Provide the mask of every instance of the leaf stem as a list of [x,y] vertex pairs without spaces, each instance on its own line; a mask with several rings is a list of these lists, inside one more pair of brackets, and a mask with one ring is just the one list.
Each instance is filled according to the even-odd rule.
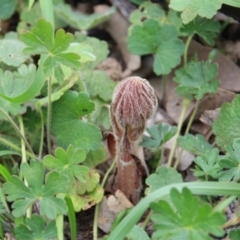
[[[188,134],[189,131],[192,125],[194,119],[198,110],[200,102],[201,101],[197,100],[194,110],[191,115],[190,119],[189,119],[187,127],[185,131],[185,134],[184,135]],[[183,150],[181,147],[180,153],[179,153],[176,161],[174,165],[175,170],[176,169],[179,163],[182,156]]]
[[0,112],[5,116],[12,126],[17,133],[20,137],[25,143],[28,149],[32,154],[35,158],[35,155],[31,147],[26,139],[22,134],[19,128],[18,127],[9,115],[0,107]]
[[41,135],[40,140],[39,151],[38,156],[41,160],[42,156],[43,149],[44,139],[44,118],[43,113],[41,107],[37,107],[36,105],[36,109],[40,116],[41,126]]
[[[22,138],[21,141],[21,146],[22,158],[21,163],[25,163],[27,162],[26,149],[25,143]],[[20,131],[23,136],[25,135],[23,121],[21,116],[19,115],[18,114],[18,118],[20,129]],[[27,218],[30,218],[32,213],[32,209],[31,206],[27,208],[26,213]],[[26,179],[24,177],[24,182],[27,187],[28,185],[28,183]]]
[[168,167],[171,167],[173,159],[174,154],[176,149],[177,143],[177,138],[179,137],[182,127],[184,120],[185,114],[188,106],[190,102],[187,98],[184,98],[183,103],[182,109],[179,121],[178,123],[177,132],[174,138],[174,140],[171,150],[168,161]]
[[[97,205],[96,203],[94,214],[93,231],[93,240],[98,240],[98,228],[97,224],[98,218],[99,206],[99,202]],[[115,158],[112,163],[111,165],[105,174],[101,184],[101,187],[105,188],[104,187],[106,182],[110,174],[114,168],[117,162],[117,158]]]
[[[20,148],[11,142],[0,136],[0,142],[4,145],[5,145],[18,152],[21,153],[21,148]],[[36,156],[31,153],[26,151],[26,155],[31,158],[35,158]]]
[[51,154],[51,113],[52,109],[51,96],[52,89],[51,82],[51,75],[48,80],[48,98],[47,115],[47,141],[48,149],[48,153]]
[[184,67],[187,63],[187,59],[188,51],[191,40],[193,36],[194,35],[192,35],[188,37],[185,45],[184,54]]

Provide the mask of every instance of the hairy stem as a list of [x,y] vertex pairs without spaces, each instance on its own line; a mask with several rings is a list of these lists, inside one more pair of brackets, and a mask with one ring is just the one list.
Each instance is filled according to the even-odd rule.
[[17,133],[24,142],[25,142],[26,146],[30,152],[31,152],[33,156],[35,156],[33,151],[31,147],[26,139],[22,134],[20,130],[11,117],[0,107],[0,111],[7,119]]
[[188,37],[185,45],[184,54],[184,67],[187,63],[187,59],[188,51],[191,40],[193,36],[194,35],[192,35]]
[[51,154],[51,115],[52,107],[51,96],[52,90],[51,81],[51,77],[49,77],[48,82],[48,99],[47,116],[47,141],[48,149],[48,153]]
[[[93,240],[98,240],[98,228],[97,224],[98,218],[99,206],[99,202],[97,205],[96,203],[94,214],[93,231]],[[101,184],[101,186],[103,189],[105,185],[108,178],[110,174],[113,170],[115,167],[117,162],[117,158],[115,158],[112,163],[111,165],[105,174]]]
[[37,108],[36,106],[36,109],[40,116],[41,124],[41,135],[40,139],[39,150],[38,156],[41,160],[42,156],[43,149],[44,139],[44,118],[43,113],[41,107]]
[[[1,142],[4,146],[5,145],[14,150],[17,152],[21,153],[21,148],[20,148],[11,142],[0,136],[0,144]],[[26,155],[31,158],[35,158],[35,155],[31,154],[31,153],[26,151]]]
[[171,150],[168,161],[168,167],[171,167],[173,159],[174,154],[176,149],[177,143],[177,138],[179,137],[182,127],[184,119],[185,114],[188,106],[190,102],[187,98],[184,98],[183,103],[182,109],[179,121],[178,123],[177,132],[174,138],[174,140]]

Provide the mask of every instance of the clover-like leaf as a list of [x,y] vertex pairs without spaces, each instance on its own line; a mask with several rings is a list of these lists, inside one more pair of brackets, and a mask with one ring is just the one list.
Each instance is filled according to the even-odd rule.
[[98,38],[86,36],[85,34],[78,32],[76,32],[74,36],[74,40],[80,43],[84,43],[89,45],[90,46],[91,46],[93,52],[96,58],[95,61],[89,62],[83,64],[82,69],[86,70],[91,69],[93,69],[100,63],[104,60],[105,60],[109,53],[107,42],[98,39]]
[[184,24],[186,24],[193,20],[197,15],[201,16],[202,17],[211,18],[216,14],[218,9],[220,9],[221,5],[222,5],[222,1],[216,0],[210,0],[212,1],[205,0],[201,1],[197,0],[170,0],[170,4],[169,7],[177,11],[181,11],[182,12],[181,17]]
[[200,178],[200,179],[207,180],[209,179],[209,176],[215,179],[217,179],[221,168],[218,163],[219,161],[219,153],[218,149],[215,148],[211,150],[207,150],[204,155],[196,157],[194,161],[196,164],[196,166],[194,170],[194,175]]
[[198,100],[202,99],[205,94],[208,93],[215,93],[220,83],[219,82],[216,78],[218,74],[218,67],[217,63],[211,63],[210,61],[204,62],[206,63],[202,62],[191,61],[184,67],[180,69],[175,72],[176,77],[172,80],[179,84],[176,89],[177,93],[182,96],[192,99],[190,98],[194,97]]
[[57,198],[56,195],[60,193],[67,193],[69,190],[69,186],[70,182],[68,177],[65,175],[61,175],[57,172],[53,172],[49,173],[44,178],[45,172],[42,162],[37,160],[33,161],[33,160],[29,163],[31,164],[25,163],[22,164],[20,170],[21,175],[26,179],[28,185],[27,187],[20,178],[16,176],[12,176],[10,181],[5,183],[3,187],[4,192],[8,195],[7,198],[8,201],[15,201],[12,205],[13,211],[12,213],[14,217],[19,217],[24,215],[29,207],[31,207],[34,202],[39,202],[40,212],[41,215],[46,216],[50,219],[55,219],[58,214],[66,214],[67,210],[67,207],[63,199]]
[[233,140],[233,145],[232,147],[228,145],[226,148],[227,152],[225,156],[221,157],[220,161],[219,162],[219,166],[224,170],[220,173],[219,177],[219,180],[222,181],[229,181],[233,180],[234,181],[238,181],[240,178],[240,138]]
[[33,28],[31,32],[28,32],[21,35],[21,39],[28,47],[24,49],[24,52],[28,54],[46,54],[46,57],[42,63],[44,70],[45,75],[51,75],[53,69],[59,69],[61,64],[65,65],[75,70],[79,69],[81,65],[80,60],[80,56],[73,52],[67,52],[68,49],[73,39],[73,35],[69,33],[65,33],[64,29],[59,29],[56,34],[54,38],[54,31],[52,25],[48,22],[41,18],[37,23],[36,27]]
[[191,134],[188,134],[184,136],[180,136],[178,139],[178,142],[179,146],[188,151],[196,155],[203,156],[204,156],[206,151],[211,151],[213,148],[206,140],[204,136],[200,134],[198,134],[195,136]]
[[154,227],[156,231],[153,234],[153,238],[162,239],[166,239],[170,237],[175,237],[180,235],[184,233],[187,235],[186,239],[191,240],[201,239],[208,240],[212,239],[209,234],[219,237],[223,236],[225,232],[222,227],[225,221],[225,217],[223,213],[214,211],[212,210],[211,205],[201,202],[199,198],[195,196],[186,188],[184,188],[181,193],[174,189],[171,190],[170,195],[172,201],[177,211],[175,212],[169,204],[165,201],[161,200],[157,203],[151,203],[150,207],[151,207],[154,213],[152,216],[152,219],[154,223]]
[[156,170],[156,172],[148,176],[146,180],[146,183],[149,187],[148,193],[149,191],[149,193],[154,191],[160,188],[174,183],[178,183],[183,182],[182,176],[174,168],[160,167]]
[[158,123],[160,124],[156,125],[155,125],[151,127],[146,130],[150,136],[145,136],[144,134],[143,140],[141,143],[142,146],[149,148],[158,148],[163,144],[173,137],[176,133],[177,131],[177,127],[173,127],[167,124]]
[[185,34],[189,36],[194,36],[192,35],[196,34],[204,39],[209,45],[213,46],[215,42],[214,41],[220,31],[221,26],[220,23],[219,23],[213,19],[204,19],[200,17],[196,17],[193,21],[183,26],[180,30],[183,34]]
[[51,240],[56,238],[57,236],[57,230],[55,221],[52,221],[46,225],[44,219],[40,216],[36,215],[32,215],[31,218],[26,218],[26,222],[25,224],[21,224],[15,228],[15,233],[16,239],[21,240],[27,240],[25,239],[31,240],[35,240],[39,239],[44,240]]
[[92,71],[94,70],[86,70],[80,72],[80,76],[86,87],[86,90],[91,97],[98,97],[105,101],[110,101],[112,97],[113,91],[116,86],[116,83],[110,79],[108,75],[103,71],[98,70]]
[[129,19],[132,24],[140,24],[145,20],[149,18],[156,19],[157,21],[161,21],[161,19],[165,18],[165,13],[161,6],[158,4],[153,3],[144,1],[141,5],[140,5],[138,9],[132,12]]
[[159,75],[162,74],[168,74],[171,70],[179,64],[181,60],[180,58],[183,52],[184,46],[182,41],[178,37],[178,33],[176,29],[173,25],[166,25],[160,26],[159,22],[153,19],[148,19],[141,25],[136,25],[132,27],[127,40],[129,49],[132,53],[140,55],[154,54],[154,72]]
[[81,148],[87,152],[90,150],[95,150],[100,147],[101,137],[101,132],[94,124],[86,122],[84,119],[84,115],[89,114],[94,110],[94,102],[90,101],[89,96],[85,93],[78,93],[74,91],[67,91],[59,100],[54,102],[52,106],[52,131],[56,138],[57,145],[66,149],[71,143],[74,147]]
[[225,145],[230,145],[230,147],[233,143],[234,139],[239,138],[240,138],[240,113],[239,108],[240,110],[240,95],[236,95],[232,102],[230,103],[224,103],[221,107],[217,120],[213,123],[213,132],[216,136],[216,142],[218,146],[225,150]]
[[22,52],[25,47],[25,44],[19,40],[18,39],[14,39],[9,38],[0,40],[0,62],[2,62],[10,66],[18,67],[19,66],[26,61],[29,57],[23,54]]
[[230,231],[229,236],[230,240],[239,240],[240,238],[240,229],[234,229]]
[[69,145],[66,151],[62,148],[58,147],[55,151],[55,158],[51,155],[46,155],[43,160],[44,165],[50,170],[54,170],[60,174],[66,174],[73,181],[75,177],[81,181],[86,182],[86,179],[84,178],[84,174],[88,173],[89,169],[85,166],[79,165],[81,163],[85,160],[86,156],[86,154],[83,149],[78,148],[74,148],[74,146],[73,145]]
[[55,6],[55,13],[57,17],[76,29],[83,30],[87,30],[96,26],[102,23],[108,19],[115,11],[114,7],[109,8],[108,10],[103,13],[96,13],[89,15],[85,15],[81,13],[78,11],[73,11],[70,5],[68,4],[59,4]]

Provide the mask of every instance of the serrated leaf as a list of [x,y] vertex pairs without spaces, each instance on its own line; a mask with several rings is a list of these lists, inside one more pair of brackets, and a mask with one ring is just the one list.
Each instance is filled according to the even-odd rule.
[[57,230],[55,221],[51,221],[50,223],[46,224],[43,218],[37,215],[32,215],[31,218],[26,218],[26,224],[21,224],[15,228],[15,235],[18,240],[27,240],[25,239],[31,240],[35,240],[39,239],[44,240],[51,240],[57,237]]
[[176,133],[177,131],[177,127],[173,127],[167,124],[164,124],[160,123],[158,124],[146,129],[146,130],[150,136],[145,136],[144,134],[143,140],[141,143],[142,146],[149,148],[158,148],[163,144],[173,137]]
[[209,176],[215,179],[217,179],[221,168],[218,163],[219,161],[219,153],[218,149],[215,148],[211,150],[207,150],[204,155],[196,157],[194,161],[196,164],[196,166],[194,170],[194,175],[200,178],[200,179],[207,180],[209,179]]
[[130,240],[150,240],[150,239],[147,234],[145,230],[141,227],[137,225],[135,225],[130,232],[129,234],[128,232],[127,239]]
[[30,58],[22,53],[22,52],[25,47],[25,44],[19,40],[17,39],[4,39],[0,40],[0,62],[2,62],[10,66],[18,67],[19,66],[26,61],[26,60]]
[[238,181],[240,178],[240,139],[235,139],[233,142],[233,146],[226,146],[226,148],[227,152],[225,156],[221,157],[220,161],[219,162],[219,166],[224,170],[220,173],[219,177],[220,182],[221,181],[225,181],[230,182],[231,180],[236,181]]
[[233,229],[235,230],[231,230],[229,234],[229,236],[230,240],[239,240],[240,238],[240,229]]
[[116,86],[116,83],[110,79],[108,75],[104,72],[99,70],[92,71],[94,70],[86,70],[80,72],[80,76],[85,85],[87,93],[91,96],[89,97],[98,97],[105,101],[110,101],[112,97],[113,91]]
[[209,204],[201,202],[199,198],[195,196],[186,188],[184,188],[181,193],[174,189],[171,190],[170,195],[172,201],[177,210],[177,212],[174,211],[166,201],[161,200],[157,203],[151,203],[150,206],[154,212],[152,219],[154,223],[154,227],[156,231],[153,234],[153,238],[161,238],[165,239],[169,237],[174,237],[180,235],[178,234],[187,233],[187,239],[191,240],[202,239],[207,240],[211,240],[209,234],[219,237],[223,236],[225,232],[222,227],[225,221],[225,217],[223,213],[218,212],[214,212]]
[[222,5],[222,1],[218,0],[214,0],[210,1],[206,0],[201,1],[197,0],[170,0],[170,2],[169,7],[177,11],[181,11],[181,17],[184,24],[186,24],[193,20],[197,15],[201,16],[202,17],[211,18],[216,14],[218,9],[220,9],[221,5]]
[[220,31],[221,26],[219,22],[218,22],[213,19],[204,19],[200,17],[196,17],[193,21],[185,25],[180,29],[181,33],[185,34],[189,36],[194,36],[192,35],[196,34],[204,39],[209,45],[213,46],[215,42],[214,39],[216,38]]
[[160,22],[164,17],[165,19],[165,13],[161,6],[159,4],[155,4],[150,2],[143,2],[139,7],[139,8],[131,13],[129,20],[132,24],[140,24],[145,20],[149,18],[155,19],[156,20]]
[[217,77],[218,73],[218,67],[217,63],[211,63],[210,61],[204,62],[206,63],[202,62],[191,61],[184,67],[180,69],[175,72],[176,77],[172,80],[175,80],[173,81],[179,84],[176,89],[177,93],[182,96],[184,96],[190,99],[193,97],[197,99],[198,100],[202,99],[205,94],[208,93],[214,93],[216,92],[219,85],[220,84],[216,77]]
[[101,139],[101,133],[99,129],[94,125],[83,120],[84,115],[89,114],[94,110],[94,102],[90,101],[89,96],[85,93],[78,93],[74,91],[67,91],[59,100],[53,103],[52,108],[52,131],[56,138],[57,145],[66,149],[70,144],[78,148],[82,148],[87,152],[90,150],[95,150],[99,148]]
[[164,167],[159,167],[156,171],[156,172],[148,176],[146,180],[146,184],[150,187],[148,191],[152,192],[164,186],[166,186],[170,184],[183,182],[182,176],[176,170],[172,168]]
[[75,36],[75,41],[82,43],[84,43],[89,45],[92,47],[92,51],[94,54],[96,58],[96,60],[92,62],[88,62],[83,64],[82,69],[85,70],[93,69],[100,63],[104,60],[105,60],[109,53],[107,42],[100,40],[97,38],[86,36],[85,34],[78,32],[76,32],[74,38]]
[[101,144],[100,148],[94,151],[90,150],[87,154],[86,159],[83,163],[83,165],[88,167],[92,169],[94,168],[101,163],[103,163],[106,159],[106,150],[103,144]]
[[11,17],[11,16],[14,12],[17,5],[17,0],[1,0],[0,3],[0,20],[5,20]]
[[96,13],[89,15],[85,15],[79,12],[75,11],[74,12],[69,4],[59,4],[55,6],[55,13],[57,17],[61,19],[74,28],[81,30],[87,30],[96,26],[102,23],[108,19],[115,11],[115,7],[110,7],[108,10],[103,13]]
[[132,53],[140,55],[154,54],[154,72],[159,75],[162,74],[168,74],[171,70],[179,64],[181,60],[180,58],[183,52],[184,47],[183,42],[178,38],[178,33],[174,26],[170,25],[165,25],[161,26],[156,20],[152,19],[148,19],[141,25],[136,25],[132,27],[127,39],[129,49]]
[[213,127],[213,132],[216,136],[216,141],[217,145],[224,149],[226,145],[230,145],[230,147],[233,143],[234,139],[239,138],[240,138],[240,110],[239,112],[240,106],[240,95],[236,95],[232,102],[230,103],[225,103],[222,105],[217,119],[213,124],[212,129]]
[[98,203],[102,200],[104,193],[103,188],[100,186],[96,186],[92,192],[86,193],[82,195],[74,194],[70,196],[73,203],[74,209],[77,213],[78,212],[81,210],[85,210]]
[[75,177],[81,181],[86,182],[84,175],[88,173],[89,172],[89,168],[85,166],[79,165],[81,163],[86,159],[86,154],[83,149],[78,148],[74,148],[74,146],[73,145],[69,145],[66,151],[62,148],[57,148],[55,151],[55,158],[51,155],[46,155],[43,160],[43,163],[48,169],[53,170],[59,173],[60,174],[65,174],[73,181]]
[[180,136],[178,139],[178,143],[180,147],[196,155],[203,156],[204,156],[206,151],[211,151],[213,148],[206,140],[204,136],[200,134],[197,134],[196,136],[189,134],[188,134],[184,136]]
[[27,180],[28,186],[25,185],[20,178],[16,176],[12,176],[10,181],[4,184],[3,187],[4,192],[8,195],[7,200],[11,202],[14,201],[12,205],[13,211],[12,213],[14,217],[18,217],[23,216],[28,208],[32,206],[33,203],[39,201],[40,214],[49,218],[50,219],[54,219],[59,214],[64,214],[68,211],[65,202],[61,199],[56,197],[56,194],[63,193],[67,193],[69,190],[69,179],[64,175],[60,175],[55,172],[48,173],[44,178],[45,173],[42,161],[34,160],[36,161],[31,160],[30,165],[27,163],[23,163],[21,166],[20,171],[22,175]]
[[24,49],[24,52],[28,54],[46,54],[46,57],[42,63],[43,68],[46,75],[50,75],[54,67],[58,67],[59,64],[62,64],[74,69],[74,70],[78,70],[81,65],[80,61],[80,57],[77,53],[67,51],[73,39],[73,34],[67,33],[62,29],[58,29],[54,38],[54,31],[52,25],[48,22],[41,18],[37,23],[36,27],[33,28],[31,32],[28,32],[21,35],[21,39],[28,47]]

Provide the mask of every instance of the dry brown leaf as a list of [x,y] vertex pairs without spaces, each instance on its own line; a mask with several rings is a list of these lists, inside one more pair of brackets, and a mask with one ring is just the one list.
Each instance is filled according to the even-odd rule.
[[[129,23],[120,13],[116,11],[104,24],[107,30],[116,42],[121,52],[124,59],[126,65],[126,69],[124,70],[122,78],[123,77],[124,78],[130,75],[133,71],[138,69],[139,68],[141,64],[141,60],[140,56],[134,55],[129,52],[127,47],[127,43],[126,38],[127,40],[128,29],[130,24]],[[109,7],[110,6],[104,5],[97,5],[95,8],[95,12],[105,12]]]
[[133,205],[120,190],[116,190],[115,195],[110,195],[108,198],[104,197],[100,204],[99,208],[98,223],[98,227],[104,231],[106,233],[110,232],[112,224],[116,218],[119,213],[128,208],[132,208],[134,206]]

